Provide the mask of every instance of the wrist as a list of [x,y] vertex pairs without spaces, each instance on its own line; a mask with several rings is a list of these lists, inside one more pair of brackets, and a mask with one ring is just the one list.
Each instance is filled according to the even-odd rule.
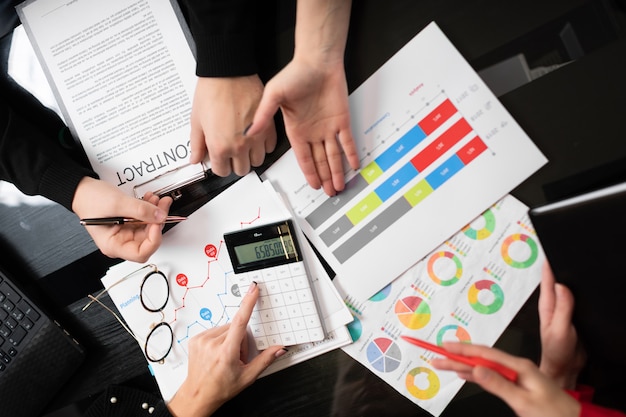
[[202,393],[197,389],[190,387],[185,383],[183,383],[172,399],[167,405],[170,412],[174,417],[206,417],[212,415],[225,401],[210,397],[203,397]]

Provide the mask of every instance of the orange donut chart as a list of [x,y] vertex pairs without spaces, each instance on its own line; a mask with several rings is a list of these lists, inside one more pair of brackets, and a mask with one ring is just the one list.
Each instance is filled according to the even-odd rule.
[[[434,254],[429,258],[427,266],[427,272],[431,279],[436,283],[442,286],[449,286],[454,284],[459,281],[462,275],[463,271],[462,263],[458,257],[452,253],[447,251],[441,251]],[[456,270],[453,276],[447,279],[443,279],[436,275],[434,268],[435,263],[442,259],[448,259],[455,263]]]

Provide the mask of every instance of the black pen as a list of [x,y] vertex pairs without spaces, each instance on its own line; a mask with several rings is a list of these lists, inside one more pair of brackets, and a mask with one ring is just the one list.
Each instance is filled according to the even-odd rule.
[[[119,217],[107,217],[103,218],[86,218],[80,220],[80,224],[84,226],[99,226],[120,225],[129,224],[142,225],[149,224],[157,222],[148,222],[136,219],[131,218]],[[187,217],[179,216],[167,216],[165,220],[160,224],[169,223],[177,223],[183,221],[187,219]]]

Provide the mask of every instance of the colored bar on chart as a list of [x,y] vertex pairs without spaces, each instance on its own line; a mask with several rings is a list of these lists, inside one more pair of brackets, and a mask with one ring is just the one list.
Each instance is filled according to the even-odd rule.
[[453,155],[436,169],[436,170],[425,178],[430,185],[435,190],[448,180],[451,177],[463,168],[464,164],[457,154]]
[[362,229],[358,231],[335,250],[334,249],[333,254],[340,263],[344,263],[346,261],[393,224],[401,217],[409,211],[411,207],[405,199],[401,198],[390,205],[371,221],[365,225]]
[[480,137],[477,136],[457,152],[457,154],[462,161],[466,165],[487,149],[486,144],[482,141]]
[[386,171],[394,165],[405,155],[424,139],[426,135],[420,126],[416,125],[399,139],[383,153],[375,159],[375,161],[382,171]]
[[343,215],[329,227],[321,233],[319,235],[322,240],[327,247],[331,246],[333,244],[340,238],[350,231],[354,226],[350,219],[345,215]]
[[456,107],[451,103],[449,99],[447,99],[443,102],[423,119],[418,124],[422,129],[426,135],[429,135],[440,126],[453,115],[457,112]]
[[316,229],[328,219],[353,199],[369,185],[361,175],[357,175],[346,183],[345,189],[335,196],[328,199],[306,217],[305,220],[310,224],[312,228]]
[[380,198],[373,192],[371,192],[356,205],[345,214],[349,218],[353,225],[357,224],[374,210],[383,204]]
[[433,192],[434,190],[426,180],[421,180],[407,192],[404,195],[404,197],[412,207],[416,206],[420,202]]
[[377,187],[374,191],[383,202],[387,201],[391,197],[400,189],[407,184],[418,175],[418,172],[413,165],[409,163],[403,166],[381,185]]
[[416,169],[421,172],[423,171],[446,152],[473,130],[466,120],[462,118],[442,134],[439,138],[431,143],[411,160]]
[[376,162],[377,161],[373,161],[370,163],[361,170],[360,174],[368,184],[372,183],[384,173],[384,172]]

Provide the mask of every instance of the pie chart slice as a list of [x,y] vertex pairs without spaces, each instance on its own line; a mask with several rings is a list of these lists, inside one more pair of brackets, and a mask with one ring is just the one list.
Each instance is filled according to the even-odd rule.
[[376,338],[368,345],[366,354],[368,360],[374,369],[384,373],[393,371],[399,367],[402,357],[401,351],[398,345],[388,338]]
[[414,330],[422,328],[430,321],[431,315],[431,311],[429,306],[422,298],[415,296],[409,296],[397,301],[394,310],[400,322],[409,329]]

